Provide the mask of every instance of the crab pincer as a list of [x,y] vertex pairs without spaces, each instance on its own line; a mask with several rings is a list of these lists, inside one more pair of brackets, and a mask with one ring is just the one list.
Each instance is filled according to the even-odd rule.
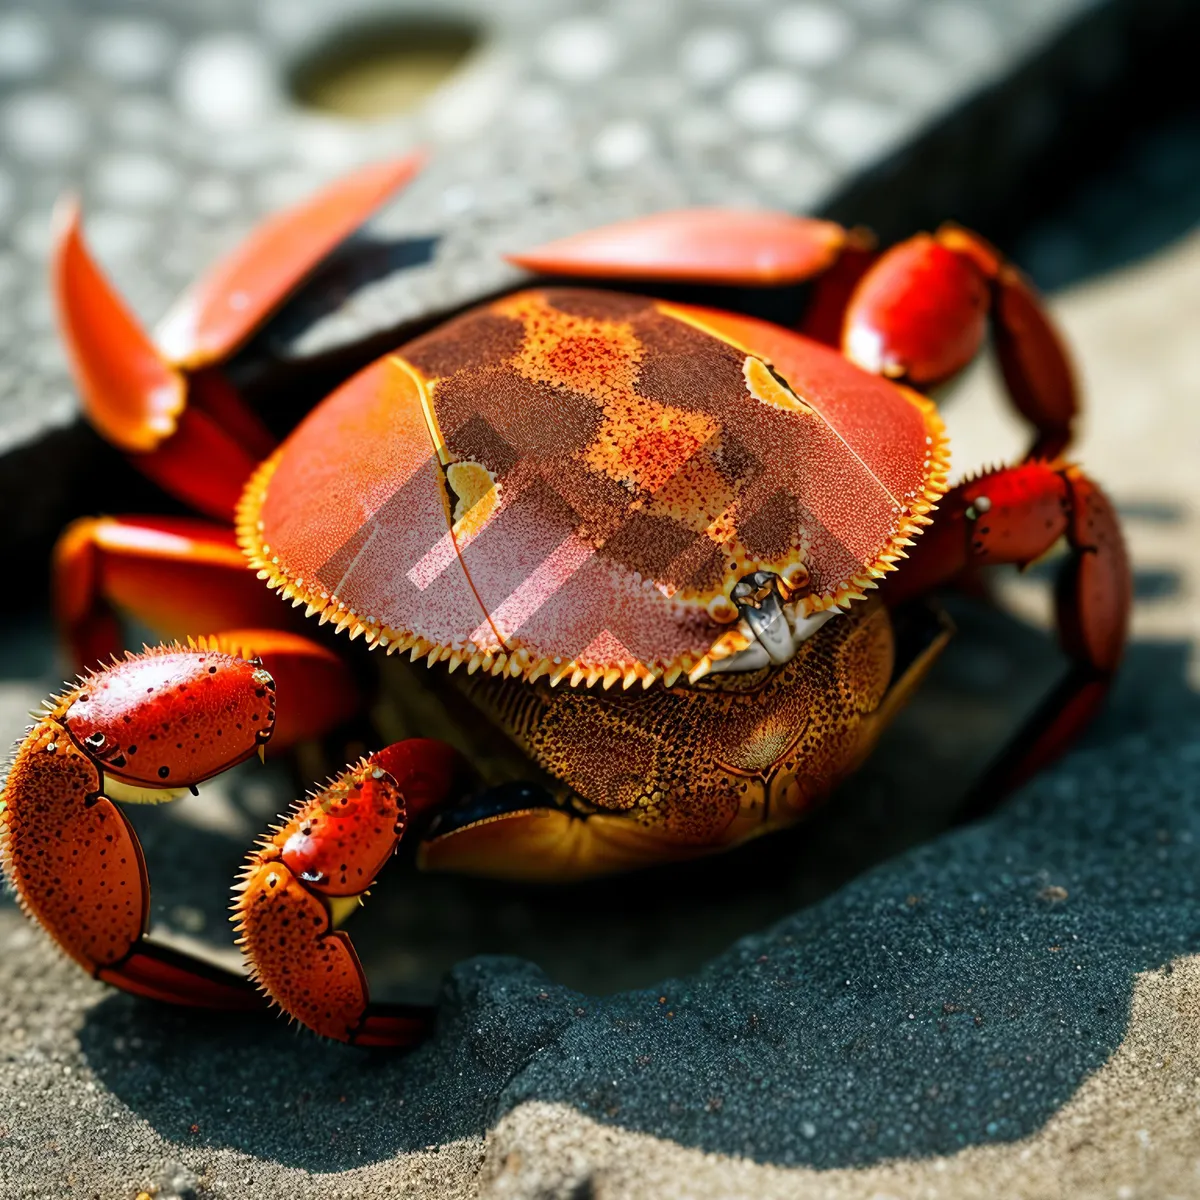
[[371,1002],[362,966],[347,934],[337,927],[359,904],[397,846],[409,822],[448,795],[458,759],[451,747],[429,739],[408,739],[360,761],[295,806],[290,816],[265,836],[250,855],[238,887],[233,916],[250,973],[268,997],[293,1018],[323,1036],[363,1045],[411,1045],[429,1032],[429,1010],[416,1006],[386,1006]]
[[202,646],[174,645],[139,653],[81,678],[77,684],[53,699],[16,749],[0,801],[0,860],[23,908],[39,921],[66,953],[96,977],[135,993],[182,1004],[228,1008],[257,1008],[257,996],[241,977],[209,967],[145,939],[150,895],[144,859],[135,833],[113,800],[152,802],[169,800],[260,750],[271,736],[275,721],[274,680],[262,665]]

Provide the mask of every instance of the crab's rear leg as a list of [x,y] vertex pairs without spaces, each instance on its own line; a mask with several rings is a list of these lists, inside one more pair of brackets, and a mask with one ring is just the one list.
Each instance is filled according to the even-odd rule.
[[167,648],[128,659],[88,678],[49,703],[49,709],[18,746],[5,784],[0,811],[3,868],[21,903],[68,955],[97,977],[135,993],[184,1004],[217,1007],[255,1007],[254,993],[240,977],[189,960],[144,938],[150,893],[138,839],[113,799],[167,800],[254,753],[271,735],[274,725],[274,682],[263,666],[208,649]]
[[420,168],[419,154],[362,168],[297,205],[268,219],[185,294],[164,322],[157,344],[138,322],[96,264],[84,242],[79,204],[64,202],[57,216],[52,272],[59,325],[87,417],[105,439],[129,455],[134,465],[165,489],[211,517],[231,518],[246,477],[273,446],[269,434],[218,370],[320,262]]
[[235,916],[250,971],[268,996],[289,1015],[323,1036],[359,1044],[410,1045],[429,1032],[430,1010],[416,1006],[386,1006],[372,1003],[362,967],[348,935],[336,927],[358,904],[398,844],[408,822],[423,815],[452,793],[461,763],[448,745],[424,739],[409,739],[363,760],[301,803],[252,853],[237,889]]
[[836,261],[848,242],[859,237],[834,222],[770,211],[697,208],[658,213],[589,230],[507,257],[515,264],[537,273],[588,278],[610,278],[651,282],[672,282],[761,287],[794,284],[822,273]]
[[304,635],[279,627],[292,624],[290,610],[248,567],[232,530],[199,519],[162,517],[105,517],[79,519],[60,538],[54,553],[54,589],[56,613],[64,637],[81,667],[107,661],[125,646],[119,622],[128,617],[165,640],[206,634],[214,647],[241,657],[260,657],[278,680],[280,699],[274,744],[281,748],[318,735],[350,716],[359,704],[358,690],[343,658]]
[[155,516],[105,516],[82,518],[72,523],[59,538],[52,559],[52,582],[56,616],[63,639],[72,650],[79,668],[107,660],[126,646],[119,624],[127,616],[165,640],[204,635],[231,628],[270,628],[285,620],[286,608],[249,568],[232,529],[199,519]]
[[866,369],[906,381],[923,390],[954,376],[976,356],[984,341],[990,318],[1001,368],[1012,402],[1036,430],[1031,455],[1050,459],[1068,446],[1080,404],[1074,374],[1065,346],[1036,291],[1020,271],[978,235],[956,226],[944,226],[934,235],[920,234],[890,248],[869,268],[851,294],[843,318],[842,349],[848,357]]
[[1014,788],[1064,751],[1099,709],[1119,663],[1127,638],[1132,596],[1131,572],[1123,538],[1113,506],[1096,484],[1077,467],[1033,461],[998,469],[958,485],[941,501],[934,525],[926,530],[884,590],[889,603],[896,604],[992,564],[1009,563],[1024,567],[1047,552],[1064,536],[1071,552],[1059,578],[1056,599],[1059,638],[1072,667],[1055,692],[1016,735],[975,799],[979,805]]
[[[96,265],[83,239],[79,206],[72,202],[61,207],[56,220],[56,239],[52,266],[59,327],[87,418],[104,438],[127,455],[142,473],[184,502],[212,517],[231,519],[244,481],[257,463],[266,435],[258,434],[254,446],[245,445],[226,427],[232,407],[238,409],[237,427],[258,429],[257,422],[226,386],[215,380],[209,385],[191,380],[161,353]],[[197,403],[209,386],[219,395],[224,422]]]

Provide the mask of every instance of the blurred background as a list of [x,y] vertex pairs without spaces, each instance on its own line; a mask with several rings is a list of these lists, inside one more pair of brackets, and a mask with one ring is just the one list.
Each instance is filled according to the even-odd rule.
[[[0,642],[0,735],[15,739],[27,712],[65,673],[46,611],[47,553],[63,523],[79,513],[173,510],[79,421],[45,285],[51,207],[66,190],[81,193],[95,254],[148,326],[189,280],[263,216],[358,163],[425,145],[430,165],[330,266],[324,291],[288,306],[243,364],[248,378],[298,380],[358,338],[395,339],[519,280],[500,254],[607,220],[686,204],[765,205],[872,226],[888,241],[954,218],[1000,243],[1050,295],[1082,367],[1088,413],[1077,455],[1112,492],[1126,522],[1137,573],[1136,644],[1163,649],[1173,684],[1199,688],[1200,340],[1194,326],[1200,298],[1200,108],[1193,79],[1200,10],[1191,0],[607,0],[6,0],[0,7],[0,539],[8,567]],[[818,899],[871,865],[946,828],[965,789],[1059,670],[1048,637],[1048,570],[997,581],[1008,615],[957,602],[961,638],[860,779],[804,829],[723,860],[563,893],[392,873],[356,934],[382,987],[428,996],[451,964],[485,950],[531,957],[556,980],[598,995],[693,971],[739,938]],[[299,786],[292,768],[279,764],[210,785],[201,799],[138,815],[155,879],[155,928],[214,950],[225,946],[224,890],[251,838]],[[957,472],[1014,456],[1024,442],[986,362],[944,398]],[[9,898],[0,899],[0,934],[24,948],[27,932]]]
[[[357,163],[421,144],[436,150],[428,171],[369,227],[372,242],[393,245],[395,271],[377,257],[353,279],[334,280],[335,305],[292,313],[277,332],[271,352],[288,360],[317,356],[365,329],[404,330],[514,281],[498,252],[616,217],[688,203],[772,205],[872,225],[888,240],[954,216],[1009,246],[1049,288],[1146,251],[1189,223],[1186,173],[1195,146],[1164,131],[1191,100],[1188,60],[1198,18],[1187,0],[610,0],[456,0],[434,4],[407,0],[7,0],[0,8],[0,293],[8,317],[0,328],[0,502],[6,515],[5,550],[36,574],[50,532],[85,503],[98,446],[77,423],[43,282],[52,203],[67,189],[83,194],[91,243],[140,316],[151,324],[202,266],[239,239],[255,220]],[[1065,190],[1107,171],[1106,180],[1068,216]]]

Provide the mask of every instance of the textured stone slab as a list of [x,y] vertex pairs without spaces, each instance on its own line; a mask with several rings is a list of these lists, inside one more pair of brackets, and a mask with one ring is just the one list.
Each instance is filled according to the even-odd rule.
[[259,351],[287,359],[317,354],[368,330],[399,329],[513,282],[499,252],[605,220],[683,203],[764,204],[814,212],[848,196],[846,217],[897,232],[946,214],[993,210],[1012,199],[1021,165],[1045,150],[1083,99],[1119,79],[1143,40],[1177,20],[1183,0],[855,0],[851,3],[709,0],[591,5],[579,0],[461,0],[445,13],[484,30],[479,50],[418,112],[370,125],[301,109],[290,96],[288,70],[345,29],[425,11],[371,0],[335,5],[318,0],[165,0],[151,9],[117,0],[19,0],[0,13],[0,282],[7,317],[0,325],[0,497],[8,552],[36,552],[68,513],[155,502],[81,429],[56,339],[44,280],[50,208],[65,187],[82,191],[95,250],[143,319],[155,321],[181,287],[257,218],[357,162],[423,143],[436,151],[426,175],[373,222],[367,238],[434,246],[429,261],[399,252],[382,275],[347,266],[353,298],[332,309],[315,296],[293,306]]

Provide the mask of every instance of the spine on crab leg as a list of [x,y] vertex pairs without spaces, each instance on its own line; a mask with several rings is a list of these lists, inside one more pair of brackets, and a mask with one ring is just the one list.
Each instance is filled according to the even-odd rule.
[[47,704],[47,710],[16,748],[0,800],[0,862],[22,906],[74,960],[96,977],[134,993],[186,1005],[229,1008],[257,1008],[257,996],[244,978],[189,959],[145,939],[150,890],[139,842],[113,799],[153,802],[169,799],[253,754],[270,737],[274,722],[274,681],[263,667],[205,647],[172,646],[133,656],[89,675]]
[[424,1006],[386,1006],[372,1003],[362,966],[347,934],[336,927],[355,908],[396,848],[409,822],[450,795],[459,766],[457,753],[441,742],[412,738],[362,760],[302,802],[253,850],[236,890],[234,917],[251,974],[268,996],[290,1016],[322,1036],[363,1045],[411,1046],[431,1030],[432,1012]]

